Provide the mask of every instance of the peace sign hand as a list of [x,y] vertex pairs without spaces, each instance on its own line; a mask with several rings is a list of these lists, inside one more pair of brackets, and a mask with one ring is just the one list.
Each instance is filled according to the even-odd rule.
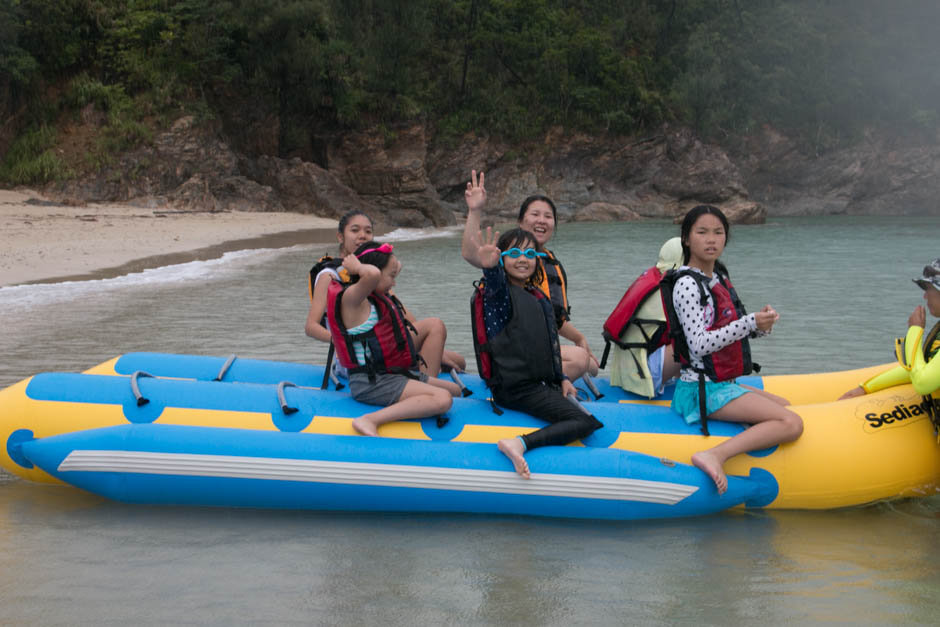
[[465,198],[467,205],[469,211],[478,211],[486,204],[486,192],[484,182],[484,173],[481,171],[478,178],[476,170],[471,170],[471,181],[467,183],[467,187],[465,193]]

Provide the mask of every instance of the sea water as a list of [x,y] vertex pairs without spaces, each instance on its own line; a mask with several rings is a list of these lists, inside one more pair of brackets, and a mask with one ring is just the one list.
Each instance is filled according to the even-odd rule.
[[[940,499],[913,500],[826,512],[736,512],[694,519],[626,523],[485,516],[296,512],[133,506],[109,502],[71,488],[32,484],[0,476],[0,624],[165,623],[432,624],[734,624],[820,622],[935,624],[940,611]],[[106,280],[0,288],[0,388],[40,371],[77,371],[129,351],[155,351],[323,362],[326,347],[304,336],[308,268],[329,246],[315,245],[276,250],[255,250]],[[772,304],[782,316],[772,335],[751,345],[766,374],[836,370],[892,361],[894,337],[904,334],[909,313],[924,299],[911,280],[940,252],[931,218],[777,218],[762,226],[734,226],[724,260],[748,309]],[[660,245],[679,231],[673,223],[561,224],[551,245],[568,272],[573,321],[600,356],[602,322],[633,278],[655,262]],[[386,236],[404,265],[395,291],[418,317],[440,316],[448,326],[448,346],[473,360],[468,314],[471,285],[480,273],[459,258],[459,229],[396,231]]]

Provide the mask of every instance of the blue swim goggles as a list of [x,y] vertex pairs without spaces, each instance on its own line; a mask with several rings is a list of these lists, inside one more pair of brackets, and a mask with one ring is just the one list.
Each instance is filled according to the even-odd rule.
[[548,254],[539,252],[532,248],[529,248],[524,250],[514,247],[500,254],[500,264],[503,265],[502,257],[507,256],[514,259],[523,256],[529,259],[534,259],[538,257],[546,257]]

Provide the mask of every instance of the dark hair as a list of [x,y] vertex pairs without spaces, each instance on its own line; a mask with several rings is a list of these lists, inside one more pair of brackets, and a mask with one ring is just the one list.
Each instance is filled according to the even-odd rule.
[[[527,243],[531,243],[533,247],[537,247],[537,241],[533,233],[527,230],[517,227],[507,231],[500,236],[497,242],[497,247],[503,252],[515,247],[520,248]],[[528,278],[527,283],[533,285],[537,285],[542,282],[543,272],[541,263],[536,263],[534,273]]]
[[552,211],[554,220],[556,224],[556,230],[557,228],[557,209],[553,202],[549,197],[542,195],[531,195],[524,200],[519,211],[517,222],[521,222],[527,210],[531,204],[537,201],[542,201],[549,205]]
[[338,233],[343,233],[350,220],[357,215],[363,215],[369,222],[371,226],[373,223],[371,217],[362,210],[351,210],[339,218],[338,229]]
[[[384,242],[374,241],[363,242],[356,250],[355,254],[361,263],[373,265],[382,271],[388,264],[393,254],[392,252],[386,253],[375,250],[362,255],[364,251],[381,247]],[[358,282],[358,275],[351,275],[352,283]]]
[[[686,214],[681,225],[680,236],[683,255],[683,264],[688,264],[690,257],[690,249],[687,242],[693,227],[700,217],[707,214],[712,215],[718,218],[722,224],[725,234],[725,246],[730,240],[730,225],[728,220],[721,210],[714,206],[702,204],[695,207]],[[721,274],[728,275],[727,269],[723,263],[716,259],[715,266]]]

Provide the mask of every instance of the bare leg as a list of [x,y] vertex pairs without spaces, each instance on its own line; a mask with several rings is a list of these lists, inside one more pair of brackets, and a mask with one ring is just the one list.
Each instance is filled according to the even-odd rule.
[[748,385],[738,384],[742,387],[752,392],[756,393],[769,399],[783,406],[789,406],[791,403],[785,398],[757,388]]
[[415,339],[416,348],[426,363],[425,372],[431,377],[435,377],[441,372],[441,365],[447,334],[445,324],[438,318],[427,318],[416,321],[415,327],[418,333]]
[[579,346],[569,345],[561,345],[561,351],[562,365],[564,374],[572,381],[575,381],[586,373],[596,377],[597,371],[597,366],[591,358],[589,353]]
[[462,390],[459,385],[452,381],[448,381],[437,378],[429,378],[427,384],[446,390],[454,397],[462,397]]
[[527,479],[531,477],[528,465],[524,457],[525,447],[522,441],[518,438],[508,438],[498,441],[498,449],[510,459],[516,471],[522,478]]
[[697,452],[692,457],[692,463],[706,473],[715,483],[719,494],[723,494],[727,488],[727,478],[723,469],[724,462],[734,456],[745,452],[762,449],[782,443],[794,441],[802,434],[803,426],[802,419],[795,413],[763,395],[749,393],[735,399],[710,415],[711,418],[732,422],[746,423],[753,425],[741,433],[708,450]]
[[421,418],[441,414],[450,409],[452,402],[452,395],[444,388],[413,380],[409,380],[397,402],[374,412],[368,413],[353,420],[352,425],[353,429],[363,435],[376,436],[378,427],[388,422],[409,418]]

